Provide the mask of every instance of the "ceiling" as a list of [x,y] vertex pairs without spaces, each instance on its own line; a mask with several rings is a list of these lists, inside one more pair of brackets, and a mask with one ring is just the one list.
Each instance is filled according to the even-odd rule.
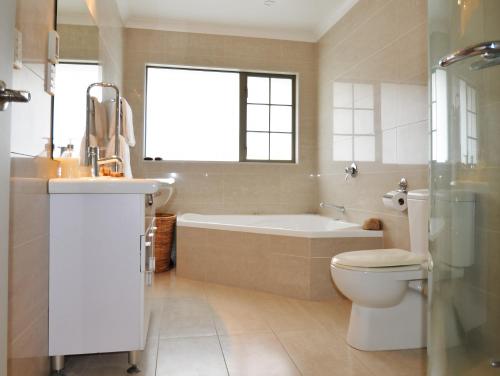
[[125,27],[230,35],[305,41],[315,42],[353,6],[359,0],[180,0],[115,0],[118,4]]

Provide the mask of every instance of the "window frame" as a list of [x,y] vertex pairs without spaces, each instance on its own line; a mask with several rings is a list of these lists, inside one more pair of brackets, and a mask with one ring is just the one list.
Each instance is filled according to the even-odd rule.
[[[209,72],[213,72],[234,73],[239,75],[239,159],[234,161],[202,161],[188,160],[184,161],[164,159],[163,161],[170,162],[214,163],[277,163],[296,164],[297,146],[297,74],[290,74],[255,72],[226,69],[201,67],[176,66],[166,65],[146,64],[145,69],[144,121],[143,154],[143,158],[146,157],[147,143],[147,131],[148,123],[147,118],[148,86],[148,75],[149,69],[160,69],[183,70]],[[270,79],[275,78],[292,79],[292,104],[287,106],[292,107],[292,117],[291,132],[274,132],[268,131],[269,136],[273,133],[282,133],[291,134],[292,139],[291,150],[291,160],[282,160],[270,159],[266,160],[254,159],[247,159],[247,103],[248,91],[247,87],[248,77],[266,77]],[[269,102],[269,109],[273,105]]]
[[[297,76],[292,74],[240,72],[240,157],[240,162],[278,163],[296,163],[296,144],[297,140],[296,125],[296,101],[297,103],[296,93],[297,89],[296,84],[296,80]],[[292,102],[291,106],[292,112],[292,117],[291,132],[271,132],[270,128],[271,114],[271,110],[269,113],[269,131],[250,131],[257,133],[267,133],[269,136],[269,154],[270,152],[270,135],[273,133],[291,134],[292,140],[291,160],[282,160],[270,159],[266,160],[258,159],[248,159],[247,157],[247,105],[252,103],[248,103],[248,77],[262,77],[269,78],[269,97],[271,98],[271,78],[288,79],[292,79]],[[273,105],[269,98],[269,109],[270,111]],[[286,106],[290,105],[282,105]]]

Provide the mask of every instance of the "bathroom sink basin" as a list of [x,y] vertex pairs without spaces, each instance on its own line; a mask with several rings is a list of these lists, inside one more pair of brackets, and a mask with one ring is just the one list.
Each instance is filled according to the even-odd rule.
[[162,208],[167,205],[174,192],[175,178],[168,178],[166,179],[158,179],[159,184],[160,182],[159,190],[154,194],[153,199],[153,205],[155,210]]
[[61,178],[49,180],[49,193],[54,194],[155,194],[160,188],[161,183],[157,180],[151,179],[138,179],[124,178],[102,177],[95,178],[86,177],[82,178]]

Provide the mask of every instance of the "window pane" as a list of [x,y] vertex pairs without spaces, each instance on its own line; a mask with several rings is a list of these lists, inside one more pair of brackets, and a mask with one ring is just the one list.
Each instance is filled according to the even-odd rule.
[[285,161],[292,160],[292,135],[290,134],[275,133],[271,133],[270,144],[270,160],[281,160]]
[[269,133],[263,133],[247,132],[247,159],[252,160],[269,160]]
[[353,141],[353,136],[341,136],[335,135],[333,138],[333,161],[349,161],[353,159],[352,145]]
[[349,109],[334,109],[333,114],[333,122],[334,120],[333,129],[334,133],[347,134],[352,134],[353,130],[353,111]]
[[354,137],[354,160],[359,161],[375,161],[375,136],[360,136],[358,137]]
[[258,103],[269,104],[269,77],[255,77],[249,76],[247,86],[248,90],[248,94],[247,103]]
[[158,68],[148,68],[147,99],[146,149],[145,154],[149,157],[161,157],[166,160],[217,161],[239,161],[239,73]]
[[247,130],[254,131],[269,131],[269,105],[247,105]]
[[292,105],[292,81],[293,80],[289,79],[271,78],[271,104]]
[[373,110],[354,110],[354,134],[374,134],[374,114]]
[[271,106],[271,131],[278,132],[292,132],[292,107],[286,106]]

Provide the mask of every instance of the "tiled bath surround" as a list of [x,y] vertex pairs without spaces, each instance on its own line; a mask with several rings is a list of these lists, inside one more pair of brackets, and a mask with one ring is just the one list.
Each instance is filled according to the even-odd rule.
[[330,264],[333,256],[344,251],[382,248],[382,237],[336,238],[312,238],[271,235],[244,232],[182,227],[177,227],[178,245],[177,274],[182,277],[269,292],[300,299],[319,300],[333,298],[338,296],[330,275]]

